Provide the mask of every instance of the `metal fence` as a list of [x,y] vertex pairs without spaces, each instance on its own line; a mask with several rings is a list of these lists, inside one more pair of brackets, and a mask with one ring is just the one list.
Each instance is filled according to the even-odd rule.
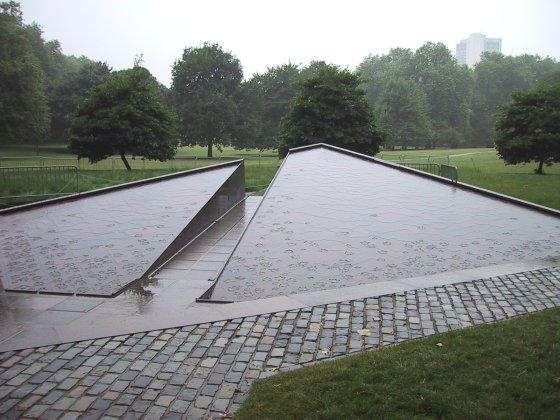
[[429,173],[450,179],[451,181],[456,182],[458,181],[458,171],[456,166],[448,165],[444,164],[430,163],[424,163],[402,162],[394,162],[399,165]]
[[[263,159],[274,157],[277,158],[277,155],[267,154],[261,154],[257,155],[251,154],[241,154],[234,156],[220,156],[211,158],[194,156],[182,156],[163,162],[139,158],[135,159],[126,157],[132,169],[139,170],[152,169],[181,170],[192,169],[209,165],[238,159],[242,159],[260,162]],[[120,157],[114,156],[95,163],[90,163],[88,159],[64,158],[54,158],[35,156],[33,157],[0,157],[0,168],[7,167],[36,166],[45,167],[49,166],[66,165],[75,166],[79,169],[84,170],[122,170],[126,169],[124,164]]]
[[404,163],[399,162],[398,165],[403,166],[429,173],[436,175],[440,175],[440,165],[435,163],[416,163],[402,162]]
[[[65,158],[55,158],[35,156],[25,157],[0,157],[0,208],[26,203],[52,197],[77,193],[89,182],[80,182],[80,177],[84,179],[94,178],[113,184],[110,176],[104,176],[91,171],[125,171],[125,167],[120,157],[114,156],[92,165],[87,159]],[[238,159],[245,159],[246,168],[250,167],[255,168],[261,166],[261,160],[264,168],[270,167],[269,163],[273,158],[276,162],[279,157],[275,154],[240,154],[233,156],[218,156],[213,158],[194,156],[182,156],[163,162],[144,159],[133,159],[128,156],[128,162],[133,170],[152,170],[177,171],[194,169]]]
[[442,164],[440,168],[440,176],[447,178],[453,181],[453,182],[457,182],[458,180],[458,170],[456,166]]
[[0,187],[1,195],[0,200],[4,201],[22,198],[33,197],[53,197],[78,193],[80,188],[79,183],[79,171],[76,166],[68,165],[54,165],[50,166],[26,166],[0,167]]

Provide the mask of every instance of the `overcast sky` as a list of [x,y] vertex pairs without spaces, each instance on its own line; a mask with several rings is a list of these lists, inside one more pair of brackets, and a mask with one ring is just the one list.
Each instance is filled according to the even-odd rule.
[[218,43],[241,61],[246,79],[273,66],[289,62],[305,65],[312,60],[321,60],[353,69],[369,54],[384,54],[395,47],[417,48],[428,41],[445,43],[454,55],[456,44],[473,32],[481,32],[490,37],[502,38],[502,53],[514,55],[528,53],[560,59],[560,0],[382,0],[338,0],[282,0],[278,1],[226,0],[20,0],[25,23],[38,22],[43,29],[45,40],[58,39],[65,55],[84,55],[95,60],[104,61],[115,70],[132,67],[136,55],[143,54],[144,64],[159,81],[169,86],[171,82],[171,67],[180,58],[185,47],[201,46],[205,41]]

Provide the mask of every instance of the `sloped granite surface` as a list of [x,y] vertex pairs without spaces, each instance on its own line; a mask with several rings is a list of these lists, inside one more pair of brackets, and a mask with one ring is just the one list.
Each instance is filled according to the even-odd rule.
[[[167,249],[178,250],[182,244],[176,240],[188,241],[241,199],[244,194],[243,163],[235,165],[222,165],[211,170],[185,172],[182,176],[175,176],[140,185],[76,199],[0,215],[0,279],[5,290],[112,296],[128,284],[144,275],[164,255]],[[196,226],[191,226],[194,218]]]
[[238,301],[329,289],[487,266],[560,255],[560,218],[447,184],[442,183],[323,147],[290,153],[214,289],[211,299]]

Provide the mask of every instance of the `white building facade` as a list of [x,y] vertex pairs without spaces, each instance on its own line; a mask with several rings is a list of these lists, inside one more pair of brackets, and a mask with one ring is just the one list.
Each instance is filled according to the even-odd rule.
[[482,53],[486,51],[495,52],[501,52],[501,45],[502,41],[501,38],[487,38],[486,35],[479,33],[475,33],[470,35],[467,39],[463,39],[456,47],[456,58],[459,64],[466,64],[472,68],[480,61]]

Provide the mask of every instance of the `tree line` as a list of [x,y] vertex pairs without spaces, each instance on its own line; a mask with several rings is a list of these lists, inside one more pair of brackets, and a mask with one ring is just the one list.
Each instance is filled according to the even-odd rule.
[[[313,139],[332,138],[334,142],[347,136],[348,128],[359,121],[368,121],[361,134],[385,142],[385,147],[417,148],[491,146],[493,129],[499,106],[510,101],[512,92],[529,90],[541,83],[560,81],[560,64],[553,59],[529,55],[514,57],[496,53],[486,53],[474,69],[458,65],[450,50],[442,43],[427,43],[415,51],[398,47],[383,55],[370,55],[354,70],[342,69],[317,60],[305,66],[289,63],[279,65],[245,79],[240,61],[230,52],[224,51],[220,45],[207,43],[198,47],[187,47],[173,65],[171,88],[164,87],[142,66],[139,58],[129,70],[114,71],[105,63],[62,54],[59,41],[44,41],[38,24],[24,25],[20,5],[12,1],[0,5],[0,143],[68,143],[78,155],[95,146],[94,160],[115,154],[131,153],[154,159],[168,159],[179,144],[206,146],[210,157],[213,149],[232,144],[235,148],[285,149],[296,135]],[[330,115],[316,104],[322,94],[321,100],[336,101],[335,115]],[[328,131],[320,122],[328,117],[338,122],[338,129]],[[314,128],[304,123],[296,127],[297,118],[315,117]],[[92,144],[92,133],[105,140]],[[358,107],[346,106],[348,101],[355,101]],[[100,112],[100,106],[109,107],[110,111]],[[158,144],[158,136],[165,139]]]

